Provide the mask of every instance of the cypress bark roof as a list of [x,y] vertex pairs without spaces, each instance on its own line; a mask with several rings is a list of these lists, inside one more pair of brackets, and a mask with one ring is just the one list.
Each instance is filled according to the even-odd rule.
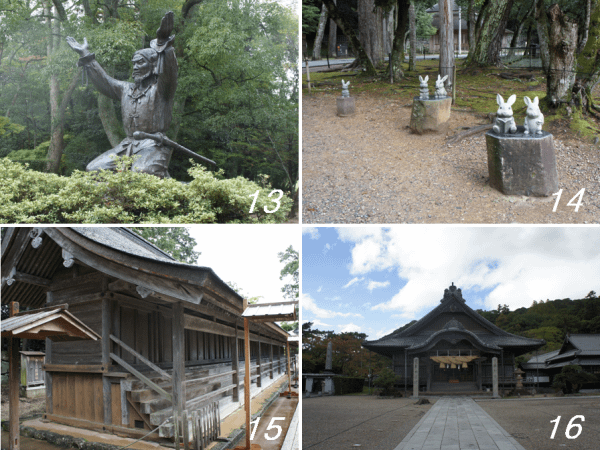
[[377,353],[388,355],[405,350],[414,353],[429,350],[442,340],[453,342],[460,340],[467,340],[475,347],[483,351],[498,353],[504,348],[508,348],[517,353],[523,353],[540,347],[545,344],[544,340],[532,339],[511,334],[501,329],[484,318],[468,306],[462,296],[462,291],[452,284],[445,292],[440,304],[417,322],[404,330],[392,333],[378,340],[364,342],[363,346]]

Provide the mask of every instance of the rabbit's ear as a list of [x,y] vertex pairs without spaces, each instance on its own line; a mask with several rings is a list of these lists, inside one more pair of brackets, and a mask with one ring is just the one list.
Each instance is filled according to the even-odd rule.
[[533,104],[537,106],[539,105],[539,98],[536,96],[533,101]]
[[342,78],[342,83],[344,86],[345,82]]
[[425,76],[424,80],[426,83],[429,79],[429,78],[427,74],[426,77]]
[[516,99],[516,94],[514,94],[510,96],[507,101],[507,105],[510,106],[515,103]]
[[419,75],[419,79],[421,83],[424,82],[423,77],[422,79],[421,75]]
[[445,75],[441,80],[442,82],[446,80],[448,77],[448,75]]
[[524,99],[525,104],[528,106],[531,104],[531,101],[529,97],[527,96],[525,96]]
[[499,94],[497,94],[497,101],[498,105],[502,105],[504,104],[504,100],[502,96]]

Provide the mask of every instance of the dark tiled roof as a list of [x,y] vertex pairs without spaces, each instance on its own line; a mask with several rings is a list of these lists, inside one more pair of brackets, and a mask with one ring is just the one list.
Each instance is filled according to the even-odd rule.
[[570,334],[567,338],[572,344],[580,350],[579,355],[600,355],[600,334]]

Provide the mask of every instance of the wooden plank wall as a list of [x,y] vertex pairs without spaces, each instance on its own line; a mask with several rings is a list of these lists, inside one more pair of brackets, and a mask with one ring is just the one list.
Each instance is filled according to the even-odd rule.
[[70,373],[55,372],[53,375],[53,414],[61,416],[73,417],[99,423],[103,423],[103,404],[102,402],[103,394],[102,374]]
[[[71,342],[53,342],[51,364],[102,364],[102,358],[101,341],[73,341]],[[69,306],[69,311],[96,332],[101,334],[102,310],[102,301],[97,301],[81,305],[75,304]]]

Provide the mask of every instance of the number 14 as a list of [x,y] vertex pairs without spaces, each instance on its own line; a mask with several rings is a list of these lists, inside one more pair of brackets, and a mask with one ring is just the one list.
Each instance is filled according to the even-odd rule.
[[[582,188],[567,204],[567,206],[574,206],[575,208],[575,212],[578,212],[579,207],[582,205],[583,197],[584,191],[585,193],[585,188]],[[562,193],[563,189],[561,189],[556,193],[552,194],[552,196],[557,196],[557,198],[553,209],[552,212],[556,212]],[[580,198],[576,204],[572,203],[578,196]]]

